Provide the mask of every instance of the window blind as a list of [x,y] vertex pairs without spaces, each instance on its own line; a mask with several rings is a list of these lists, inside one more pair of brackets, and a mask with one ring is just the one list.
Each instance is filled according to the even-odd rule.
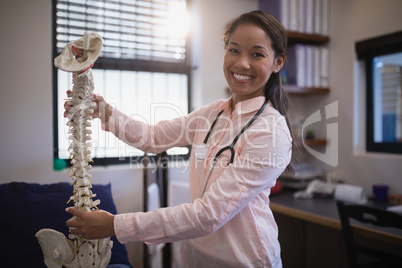
[[184,63],[186,58],[186,0],[89,0],[56,0],[56,50],[59,54],[68,42],[82,37],[85,31],[92,31],[101,35],[104,40],[104,45],[100,57],[109,58],[132,59],[178,63]]
[[[152,124],[188,113],[190,105],[190,92],[191,76],[190,51],[186,48],[187,14],[186,9],[191,2],[186,0],[53,0],[53,57],[58,56],[68,42],[81,38],[85,31],[95,32],[102,36],[104,42],[101,54],[93,68],[94,78],[96,82],[96,92],[104,96],[111,104],[120,109],[130,116]],[[94,147],[92,157],[97,160],[92,165],[104,165],[126,163],[132,164],[139,160],[143,152],[124,144],[114,136],[101,130],[99,122],[95,120],[92,126],[92,135]],[[54,68],[54,92],[53,96],[55,109],[54,124],[54,157],[65,159],[69,156],[66,124],[65,120],[61,120],[64,112],[64,99],[58,96],[65,96],[65,92],[71,88],[71,74]],[[183,155],[188,156],[188,149],[176,147],[167,152],[169,156],[179,157]],[[151,109],[158,107],[158,114],[150,114]]]

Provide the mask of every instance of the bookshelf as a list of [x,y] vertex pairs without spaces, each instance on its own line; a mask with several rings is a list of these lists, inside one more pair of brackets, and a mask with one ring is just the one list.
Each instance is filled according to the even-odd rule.
[[[305,45],[320,46],[324,46],[328,44],[331,39],[327,36],[317,34],[313,34],[303,33],[292,31],[288,31],[288,46],[294,46],[300,44]],[[295,84],[285,84],[284,87],[287,92],[292,96],[304,96],[321,95],[325,95],[330,93],[329,87],[302,87]],[[327,145],[328,141],[325,139],[316,138],[318,139],[305,139],[305,145],[312,147],[321,147]],[[301,140],[297,138],[296,143],[297,145],[302,146],[303,144]],[[295,64],[294,61],[290,64]]]
[[327,45],[330,40],[329,35],[329,10],[330,0],[306,0],[302,1],[296,0],[259,0],[259,9],[268,11],[277,18],[287,30],[288,42],[287,59],[281,73],[283,77],[284,87],[290,95],[304,95],[329,94],[328,82],[329,73],[329,53]]
[[[287,30],[288,44],[286,61],[281,73],[284,88],[293,99],[308,98],[310,96],[325,96],[330,93],[329,82],[329,58],[328,43],[330,42],[329,31],[329,8],[330,0],[307,0],[303,1],[295,0],[259,0],[259,9],[268,11],[276,17],[283,25]],[[305,145],[311,147],[323,147],[329,142],[325,139],[317,138],[315,139],[304,139]],[[303,145],[300,137],[296,139],[296,144]]]
[[[307,45],[319,47],[320,46],[324,46],[328,44],[330,40],[329,36],[327,36],[316,34],[311,34],[292,31],[287,31],[288,37],[288,48],[291,48],[297,45]],[[327,87],[311,87],[299,86],[296,84],[285,84],[284,87],[287,92],[291,95],[311,95],[328,94],[331,90]],[[295,63],[295,59],[290,59],[290,65],[294,66],[298,63]]]

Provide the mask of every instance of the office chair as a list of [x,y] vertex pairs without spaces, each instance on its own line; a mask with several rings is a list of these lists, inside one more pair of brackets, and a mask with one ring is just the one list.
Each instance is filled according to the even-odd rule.
[[[381,227],[392,227],[402,229],[402,215],[397,214],[389,211],[363,205],[351,204],[347,204],[341,201],[337,201],[337,205],[342,227],[342,231],[345,243],[349,265],[351,267],[402,267],[402,256],[395,255],[384,251],[381,251],[359,243],[355,240],[351,226],[350,219],[353,219],[361,223],[370,224]],[[363,264],[359,264],[357,260],[357,252],[375,258],[376,260],[372,262]]]

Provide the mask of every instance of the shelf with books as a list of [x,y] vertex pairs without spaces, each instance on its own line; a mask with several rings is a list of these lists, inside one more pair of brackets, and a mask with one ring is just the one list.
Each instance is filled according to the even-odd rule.
[[286,53],[286,61],[281,71],[282,79],[285,88],[291,94],[325,94],[329,93],[329,52],[327,44],[330,42],[329,31],[329,14],[330,0],[259,0],[259,9],[264,10],[269,12],[277,18],[287,30],[288,42],[288,47]]
[[328,75],[329,61],[329,52],[327,46],[326,46],[330,39],[328,36],[288,31],[288,41],[287,58],[282,72],[284,87],[290,95],[304,95],[327,94],[329,93],[328,83],[329,73]]

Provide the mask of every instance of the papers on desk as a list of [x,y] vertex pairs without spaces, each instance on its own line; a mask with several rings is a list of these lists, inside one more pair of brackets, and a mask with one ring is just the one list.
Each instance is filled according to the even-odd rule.
[[387,208],[387,210],[395,213],[402,214],[402,205],[397,205],[395,206],[391,206]]
[[307,187],[312,180],[319,178],[323,178],[325,174],[324,168],[308,163],[300,163],[302,164],[297,164],[293,167],[294,173],[288,172],[290,171],[285,171],[279,178],[280,182],[281,182],[283,187],[294,189],[302,189]]
[[353,203],[362,204],[367,203],[367,198],[363,190],[363,187],[354,185],[344,184],[340,184],[336,186],[336,187],[334,196],[336,200]]

